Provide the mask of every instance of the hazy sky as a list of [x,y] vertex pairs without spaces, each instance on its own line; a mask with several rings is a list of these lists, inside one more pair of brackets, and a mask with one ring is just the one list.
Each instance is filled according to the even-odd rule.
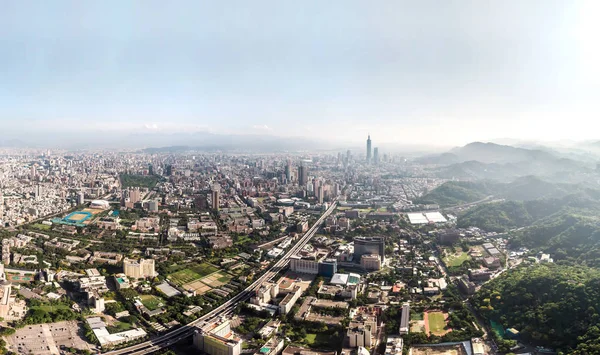
[[275,135],[327,138],[343,141],[363,141],[369,132],[377,142],[455,144],[498,138],[540,139],[544,140],[600,138],[600,1],[553,0],[371,1],[95,1],[31,1],[17,0],[0,2],[0,136],[42,139],[43,135],[64,138],[102,134],[209,131],[219,133],[263,133]]

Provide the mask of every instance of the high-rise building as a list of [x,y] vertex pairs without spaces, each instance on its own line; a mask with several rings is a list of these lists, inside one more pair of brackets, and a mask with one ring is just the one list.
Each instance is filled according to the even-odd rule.
[[323,204],[324,196],[324,187],[321,185],[320,185],[317,190],[317,198],[319,203],[322,204]]
[[167,165],[165,171],[165,175],[167,176],[171,176],[173,172],[173,166],[171,165]]
[[141,200],[141,191],[137,188],[130,190],[129,195],[130,202],[134,204],[140,202]]
[[219,210],[220,202],[220,198],[219,193],[220,195],[219,189],[217,189],[213,187],[213,189],[211,193],[212,199],[212,204],[211,206],[213,210]]
[[149,212],[158,212],[158,201],[156,200],[150,200],[148,204],[148,208]]
[[155,263],[154,259],[144,259],[136,260],[127,258],[123,258],[123,271],[125,275],[131,278],[137,278],[135,279],[153,277],[157,276],[155,269]]
[[154,175],[154,169],[152,164],[149,164],[148,169],[148,175]]
[[306,166],[302,165],[301,164],[298,168],[298,184],[301,186],[306,186],[306,185],[308,182],[308,169]]
[[378,164],[379,162],[379,154],[378,147],[375,147],[373,151],[373,160],[375,164]]
[[285,167],[285,176],[287,181],[285,182],[290,183],[291,181],[291,163],[288,161]]
[[84,192],[82,191],[80,191],[77,196],[77,204],[80,205],[84,204],[85,200]]
[[371,161],[372,156],[371,141],[370,136],[369,134],[367,141],[367,148],[366,159],[367,163],[370,163]]
[[384,237],[354,237],[354,259],[360,262],[362,255],[380,255],[382,263],[385,259],[385,241]]

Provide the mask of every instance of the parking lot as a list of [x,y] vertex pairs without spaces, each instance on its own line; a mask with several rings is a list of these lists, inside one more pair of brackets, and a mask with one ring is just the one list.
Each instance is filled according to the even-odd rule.
[[95,346],[87,343],[83,337],[83,331],[80,325],[75,321],[64,321],[55,323],[35,325],[28,325],[23,328],[17,330],[15,334],[6,337],[7,347],[10,351],[20,354],[49,355],[54,355],[66,353],[66,349],[70,347],[80,349],[94,350]]

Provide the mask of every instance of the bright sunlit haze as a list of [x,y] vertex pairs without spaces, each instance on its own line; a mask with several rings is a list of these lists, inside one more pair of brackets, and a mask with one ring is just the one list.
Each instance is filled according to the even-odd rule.
[[155,144],[176,144],[182,134],[198,132],[228,135],[244,134],[307,138],[327,145],[362,144],[369,132],[381,144],[407,144],[449,146],[507,138],[528,141],[595,140],[600,127],[597,101],[600,90],[600,49],[598,16],[600,8],[597,1],[509,1],[490,2],[474,1],[383,1],[376,4],[358,1],[258,2],[138,2],[106,1],[93,4],[70,1],[55,3],[11,2],[3,4],[0,11],[1,74],[0,93],[0,120],[3,141],[34,145],[97,144],[150,146],[154,144],[139,135],[161,136]]

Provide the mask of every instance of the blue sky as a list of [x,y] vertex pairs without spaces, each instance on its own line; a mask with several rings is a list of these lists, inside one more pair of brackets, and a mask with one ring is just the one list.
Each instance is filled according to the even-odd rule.
[[133,133],[156,132],[170,133],[200,131],[223,133],[297,136],[353,142],[363,141],[368,132],[382,143],[464,144],[470,141],[503,138],[551,140],[600,138],[598,100],[600,76],[599,1],[477,1],[341,1],[56,1],[7,1],[0,3],[0,122],[4,137],[66,138],[76,135],[84,138],[99,133],[122,136]]

